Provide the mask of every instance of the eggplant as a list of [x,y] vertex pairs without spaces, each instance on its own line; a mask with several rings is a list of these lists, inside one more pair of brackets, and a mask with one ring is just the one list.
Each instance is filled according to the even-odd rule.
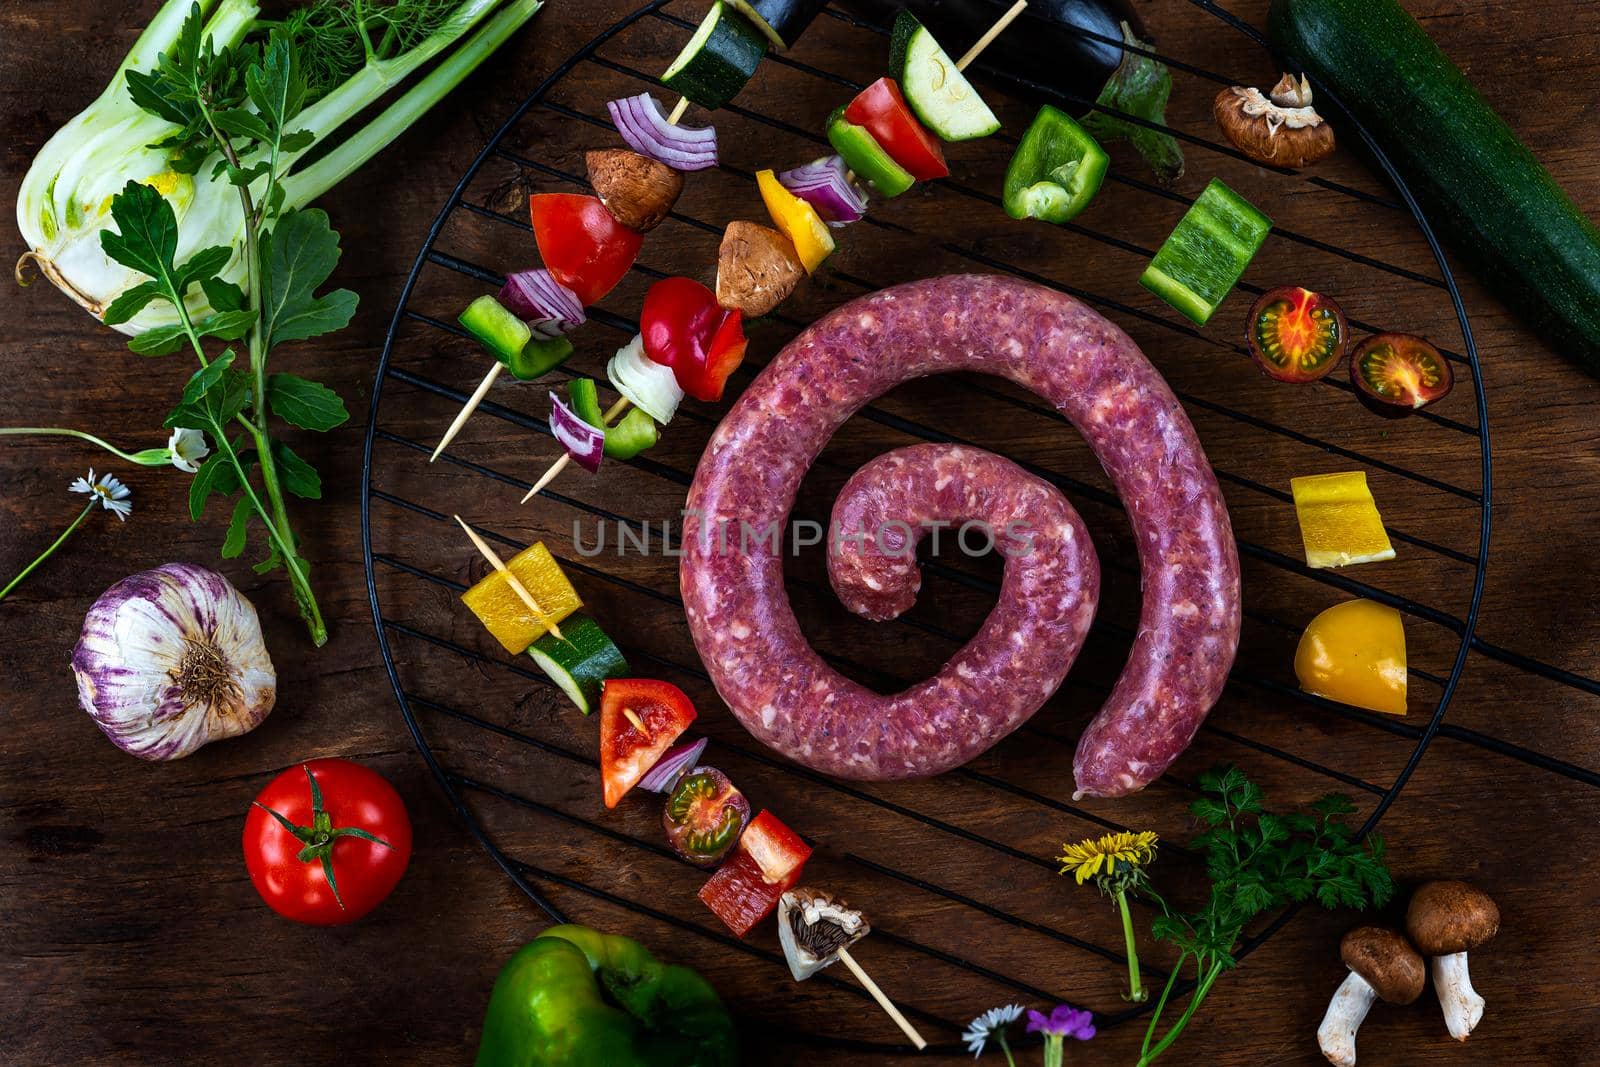
[[[1149,49],[1142,21],[1126,0],[1031,0],[1027,10],[988,47],[968,71],[1020,97],[1050,103],[1078,118],[1100,141],[1128,138],[1162,183],[1170,184],[1183,174],[1184,162],[1180,146],[1171,136],[1093,109],[1096,104],[1165,126],[1165,107],[1173,84],[1166,65],[1085,33]],[[868,22],[889,29],[901,8],[911,10],[952,56],[960,54],[987,31],[1011,6],[1009,0],[845,0],[844,6]]]

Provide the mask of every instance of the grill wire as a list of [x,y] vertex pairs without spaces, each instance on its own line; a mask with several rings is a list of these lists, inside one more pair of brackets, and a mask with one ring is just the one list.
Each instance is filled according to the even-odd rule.
[[[602,50],[636,25],[659,38],[687,36],[694,23],[664,9],[672,0],[652,0],[580,48],[525,100],[475,159],[434,222],[401,294],[373,386],[363,465],[362,531],[368,590],[383,659],[409,731],[455,811],[516,886],[556,923],[569,920],[555,891],[631,912],[740,957],[768,983],[790,981],[780,952],[727,935],[690,895],[700,877],[692,870],[647,901],[591,877],[532,863],[480,814],[469,796],[558,823],[593,844],[676,861],[666,844],[568,809],[593,812],[593,792],[569,806],[494,782],[487,766],[459,770],[429,735],[448,723],[581,768],[592,783],[596,760],[584,751],[466,708],[458,691],[430,695],[421,667],[441,655],[538,691],[552,685],[529,661],[486,653],[393,612],[397,591],[454,602],[465,582],[408,560],[408,529],[449,541],[450,512],[378,484],[387,472],[431,453],[431,442],[393,428],[399,403],[383,404],[389,383],[407,386],[413,411],[421,401],[435,433],[470,391],[396,364],[396,357],[419,343],[467,352],[461,328],[412,305],[420,280],[438,270],[498,288],[503,275],[440,246],[454,220],[467,217],[510,230],[531,256],[530,224],[468,194],[487,164],[505,165],[542,183],[584,191],[583,174],[531,158],[503,143],[532,116],[613,132],[610,121],[551,98],[567,79],[602,75],[654,90],[655,76]],[[1476,425],[1423,410],[1419,418],[1460,439],[1479,459],[1478,487],[1460,485],[1181,390],[1184,406],[1334,455],[1477,508],[1478,547],[1472,554],[1393,527],[1390,538],[1425,554],[1473,568],[1466,611],[1454,613],[1338,573],[1310,570],[1300,560],[1240,537],[1241,559],[1387,604],[1458,642],[1446,673],[1411,667],[1411,678],[1440,693],[1423,726],[1321,700],[1267,675],[1236,664],[1229,685],[1385,732],[1414,745],[1387,785],[1208,722],[1203,734],[1368,795],[1372,806],[1361,831],[1370,832],[1399,793],[1434,737],[1446,737],[1590,786],[1600,786],[1600,773],[1489,734],[1442,721],[1471,652],[1565,687],[1600,696],[1600,682],[1486,641],[1475,634],[1489,548],[1491,465],[1486,404],[1470,326],[1450,268],[1408,189],[1364,130],[1357,129],[1400,198],[1378,195],[1318,176],[1285,176],[1380,211],[1414,216],[1440,269],[1438,278],[1276,226],[1270,239],[1288,241],[1448,295],[1460,327],[1463,351],[1440,350],[1471,375]],[[712,749],[837,797],[916,823],[922,829],[1054,875],[1054,861],[868,788],[833,780],[777,758],[738,734],[715,737]],[[849,867],[1102,961],[1111,972],[1127,967],[1112,921],[1098,927],[1112,948],[852,851],[835,856]],[[1112,298],[1044,277],[953,241],[938,248],[977,269],[1007,272],[1076,296],[1095,307],[1237,357],[1244,346]],[[964,956],[962,947],[927,945],[866,901],[876,941],[1039,1002],[1054,1003],[1064,997]],[[1103,816],[971,766],[946,776],[961,788],[990,790],[1030,807],[1080,820],[1092,831],[1126,828]],[[645,610],[682,617],[679,597],[560,552],[556,555],[581,590],[601,586]],[[466,457],[458,443],[427,470],[432,478],[467,479],[485,499],[509,501],[532,485],[519,476]],[[497,420],[550,442],[546,418],[501,402],[507,398],[542,409],[543,382],[536,389],[491,393],[474,418]],[[639,525],[612,505],[581,499],[585,475],[570,474],[539,498],[604,523]],[[904,1052],[911,1046],[820,1033],[762,1019],[760,1032],[796,1042],[861,1052]],[[945,1040],[934,1050],[955,1053],[962,1022],[918,1006],[917,988],[907,980],[886,983],[906,1014]],[[635,667],[710,684],[698,661],[667,657],[623,639],[619,644]],[[873,404],[858,414],[888,431],[927,441],[960,442],[962,438]],[[1076,499],[1120,510],[1116,495],[1086,481],[1023,463]],[[1043,405],[964,377],[962,388],[1028,416],[1065,420]],[[1288,505],[1291,495],[1220,462],[1215,469],[1224,486]],[[822,137],[734,102],[726,112],[827,151]],[[644,453],[628,466],[679,491],[693,473]],[[1118,118],[1171,133],[1192,150],[1243,159],[1231,146],[1112,111]],[[993,580],[932,559],[925,572],[992,597]],[[1154,250],[1074,222],[1063,228],[1091,242],[1147,259]],[[1178,72],[1221,85],[1238,82],[1173,58],[1086,33],[1096,40],[1158,59]],[[783,53],[765,61],[854,92],[859,84]],[[993,194],[949,179],[932,184],[962,205],[999,208]],[[1113,169],[1108,180],[1148,196],[1187,206],[1189,198]],[[860,986],[827,970],[810,981],[833,997],[868,998]],[[685,405],[667,434],[709,430],[718,417]],[[1251,952],[1293,917],[1290,907],[1247,934],[1239,955]],[[911,681],[832,655],[845,672],[895,688]],[[960,643],[965,638],[934,621],[909,617],[900,621],[933,641]],[[1247,621],[1292,636],[1300,627],[1246,602]],[[596,307],[588,313],[597,325],[630,336],[638,325],[624,316]],[[1264,46],[1260,34],[1209,0],[1188,0]],[[835,269],[830,280],[848,295],[876,290],[880,283]],[[490,524],[476,529],[506,556],[527,543]],[[883,32],[830,7],[831,32]],[[1097,1025],[1111,1027],[1150,1010],[1148,1004],[1097,1013]],[[722,228],[679,207],[672,222],[715,236]],[[1093,632],[1124,647],[1132,631],[1101,617]],[[863,223],[888,238],[913,232],[875,212]],[[1136,584],[1136,565],[1103,556],[1102,568]],[[1076,740],[1031,722],[1022,730],[1042,743]],[[635,272],[650,280],[666,274],[649,266],[650,237]],[[792,333],[808,323],[779,311],[768,318]],[[1106,686],[1068,678],[1098,702]],[[744,383],[761,367],[752,357],[735,382]],[[754,175],[724,163],[722,172],[753,183]],[[1320,386],[1353,393],[1350,383],[1328,378]],[[1146,962],[1144,972],[1157,984],[1168,974]],[[1191,794],[1195,787],[1170,775],[1164,783]],[[1183,858],[1184,849],[1164,841],[1163,852]],[[621,476],[614,461],[600,477]],[[1380,329],[1352,318],[1353,328]]]

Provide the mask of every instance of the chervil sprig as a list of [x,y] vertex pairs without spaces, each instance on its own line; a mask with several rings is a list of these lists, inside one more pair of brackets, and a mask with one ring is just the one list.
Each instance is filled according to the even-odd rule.
[[[1361,839],[1342,821],[1356,810],[1346,798],[1330,794],[1305,811],[1282,815],[1266,812],[1261,790],[1234,767],[1221,767],[1202,775],[1198,783],[1203,795],[1190,806],[1191,813],[1204,828],[1190,845],[1203,852],[1211,887],[1205,906],[1191,914],[1164,911],[1152,924],[1153,935],[1178,947],[1179,955],[1147,1028],[1138,1065],[1144,1067],[1173,1045],[1222,972],[1236,965],[1234,951],[1246,924],[1264,912],[1283,905],[1314,900],[1324,908],[1382,906],[1393,895],[1393,884],[1383,860],[1383,842],[1374,834]],[[1157,1042],[1154,1037],[1174,986],[1191,960],[1197,984],[1181,1016]]]

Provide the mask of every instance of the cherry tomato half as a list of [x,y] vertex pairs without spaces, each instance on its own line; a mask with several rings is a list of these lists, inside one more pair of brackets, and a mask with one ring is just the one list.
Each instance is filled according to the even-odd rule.
[[678,781],[667,800],[663,812],[663,826],[669,843],[678,854],[694,865],[713,867],[733,848],[751,815],[751,808],[748,800],[721,771],[711,767],[697,767]]
[[1252,305],[1247,323],[1246,340],[1251,356],[1265,374],[1277,380],[1294,383],[1312,382],[1326,376],[1344,355],[1348,342],[1348,325],[1342,309],[1331,298],[1300,287],[1285,286],[1268,290]]
[[1366,339],[1353,352],[1350,364],[1351,380],[1361,396],[1378,404],[1403,409],[1419,409],[1444,398],[1453,386],[1453,372],[1449,363],[1437,348],[1422,338],[1407,333],[1380,333]]
[[258,794],[245,819],[243,845],[248,873],[259,894],[274,911],[295,921],[315,925],[342,925],[366,915],[390,894],[408,866],[412,845],[412,829],[402,799],[383,777],[364,766],[340,759],[318,759],[284,770]]
[[579,194],[549,193],[530,196],[530,214],[536,242],[545,266],[558,281],[576,294],[585,307],[596,303],[614,288],[634,262],[642,244],[642,235],[621,225],[597,197]]
[[950,173],[939,142],[917,119],[907,104],[897,83],[886,76],[866,87],[845,108],[844,116],[850,122],[866,128],[884,151],[897,163],[919,181],[946,177]]

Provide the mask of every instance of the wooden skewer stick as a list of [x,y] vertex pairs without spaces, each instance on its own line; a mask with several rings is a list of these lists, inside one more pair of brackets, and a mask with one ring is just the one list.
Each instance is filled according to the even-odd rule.
[[650,738],[650,732],[644,722],[632,708],[623,707],[623,714],[636,730],[647,738]]
[[[564,454],[552,464],[522,499],[520,503],[526,503],[554,480],[566,467],[572,458],[569,452]],[[620,399],[602,415],[602,419],[607,428],[629,408],[631,402],[625,397]]]
[[429,462],[433,462],[452,441],[481,402],[504,368],[503,364],[496,360],[467,401],[445,433],[431,455]]
[[1017,0],[1009,10],[976,42],[968,50],[956,63],[956,70],[963,71],[1014,21],[1026,10],[1028,0]]
[[453,516],[477,549],[496,570],[505,576],[510,586],[535,615],[538,620],[544,623],[557,639],[565,640],[555,621],[549,621],[546,613],[540,606],[526,587],[516,575],[508,569],[495,551],[458,514]]
[[668,116],[667,121],[669,125],[677,125],[691,104],[687,97],[681,97],[672,111]]
[[898,1026],[919,1051],[927,1048],[927,1042],[908,1019],[904,1016],[866,971],[860,966],[846,949],[840,949],[837,956],[851,971],[857,979]]

